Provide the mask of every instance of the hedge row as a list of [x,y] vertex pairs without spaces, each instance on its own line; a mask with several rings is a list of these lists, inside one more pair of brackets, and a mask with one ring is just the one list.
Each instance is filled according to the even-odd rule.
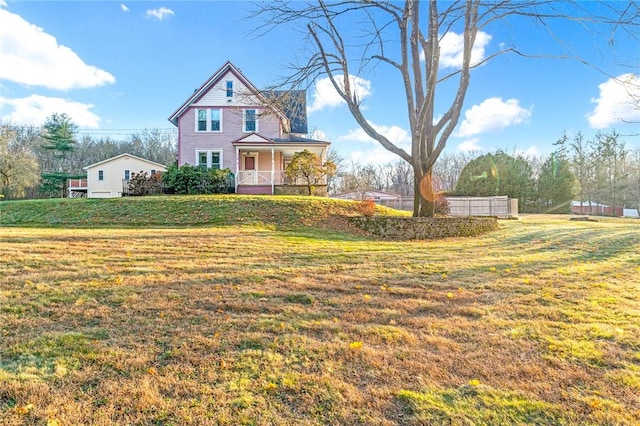
[[379,216],[371,217],[350,217],[353,224],[366,231],[380,237],[397,240],[430,239],[435,239],[451,237],[465,237],[478,235],[498,229],[498,222],[496,217],[445,217],[427,218]]

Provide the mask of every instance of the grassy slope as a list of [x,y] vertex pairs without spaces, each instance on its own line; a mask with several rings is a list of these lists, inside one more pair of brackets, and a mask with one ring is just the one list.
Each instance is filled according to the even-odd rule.
[[[83,227],[110,226],[114,225],[136,227],[157,226],[246,225],[261,224],[282,227],[315,226],[326,224],[327,220],[337,215],[358,215],[354,202],[324,198],[283,196],[274,197],[260,196],[216,195],[212,196],[179,196],[139,197],[104,199],[67,199],[29,200],[0,203],[0,225],[37,226],[66,226]],[[392,209],[378,206],[378,212],[386,214],[404,214]]]
[[[285,207],[296,199],[282,199],[278,209],[266,198],[189,197],[158,199],[163,208],[152,207],[153,199],[3,203],[2,215],[28,218],[20,209],[40,215],[45,225],[62,221],[50,212],[65,205],[81,217],[81,206],[92,206],[94,216],[105,217],[140,202],[149,215],[134,216],[138,226],[163,225],[138,229],[104,226],[96,230],[13,226],[0,228],[0,424],[254,424],[259,425],[394,424],[508,424],[631,425],[640,422],[640,233],[637,222],[607,221],[592,223],[537,216],[502,223],[500,231],[474,239],[453,239],[431,242],[383,242],[317,229],[288,228],[323,209],[315,199],[303,209]],[[169,227],[168,212],[177,211],[180,226],[188,223],[180,202],[209,216],[209,223],[241,226]],[[212,221],[211,204],[222,201],[234,206],[232,219]],[[165,215],[161,222],[147,222],[161,210]]]

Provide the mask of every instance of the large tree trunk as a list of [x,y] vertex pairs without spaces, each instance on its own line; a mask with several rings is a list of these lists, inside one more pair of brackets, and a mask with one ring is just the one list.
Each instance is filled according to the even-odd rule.
[[412,164],[414,172],[414,206],[413,217],[433,217],[435,213],[435,194],[433,190],[432,179],[432,168],[428,168],[426,173],[423,173],[420,166],[416,167]]

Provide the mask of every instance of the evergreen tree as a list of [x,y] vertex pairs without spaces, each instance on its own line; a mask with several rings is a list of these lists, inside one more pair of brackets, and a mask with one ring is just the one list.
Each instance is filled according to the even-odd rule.
[[542,166],[538,180],[538,200],[540,211],[544,213],[569,213],[571,209],[571,203],[576,192],[576,179],[570,168],[570,162],[561,154],[557,152],[551,154]]
[[520,211],[526,211],[533,205],[536,195],[532,169],[527,160],[521,156],[514,157],[500,151],[493,154],[489,153],[472,160],[463,168],[456,186],[455,193],[459,195],[476,196],[501,196],[506,195],[511,198],[518,198]]
[[43,128],[42,136],[45,141],[43,148],[51,152],[54,160],[50,170],[46,170],[42,175],[42,182],[41,191],[52,196],[65,196],[67,180],[75,176],[71,174],[67,162],[67,157],[76,148],[75,133],[77,127],[71,120],[67,114],[58,114],[54,113],[46,121]]

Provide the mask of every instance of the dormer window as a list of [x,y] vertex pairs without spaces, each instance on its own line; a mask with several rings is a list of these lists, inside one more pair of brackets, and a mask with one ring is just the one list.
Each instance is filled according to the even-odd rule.
[[233,97],[233,81],[227,81],[226,84],[226,97],[229,98]]

